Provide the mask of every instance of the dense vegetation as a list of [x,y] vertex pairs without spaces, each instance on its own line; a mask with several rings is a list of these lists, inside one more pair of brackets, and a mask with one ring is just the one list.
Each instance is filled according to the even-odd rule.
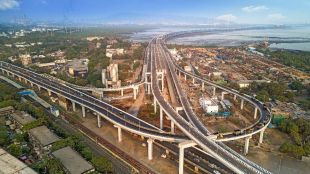
[[258,50],[268,55],[269,55],[270,59],[274,60],[287,66],[294,67],[300,70],[305,72],[310,73],[310,52],[300,51],[281,50],[272,51],[269,49],[264,50],[260,49]]
[[[84,144],[81,138],[81,135],[75,135],[69,134],[62,128],[52,120],[52,119],[44,109],[36,106],[31,103],[26,102],[20,102],[19,98],[16,94],[17,90],[4,83],[0,83],[0,108],[8,106],[13,106],[17,110],[24,111],[30,114],[38,120],[36,120],[23,126],[23,130],[26,132],[30,129],[34,128],[41,125],[46,125],[56,133],[62,139],[58,142],[52,147],[52,151],[59,149],[66,146],[70,146],[81,154],[85,159],[89,161],[94,165],[98,172],[107,173],[111,173],[112,169],[112,165],[110,161],[105,157],[100,156],[100,157],[94,155],[90,149]],[[33,151],[27,147],[24,147],[22,144],[29,141],[27,133],[17,134],[19,133],[10,133],[11,130],[5,125],[5,117],[0,117],[0,146],[4,147],[8,152],[17,157],[20,157],[21,155],[25,155],[29,156]],[[62,169],[61,165],[58,160],[52,158],[48,156],[44,156],[43,158],[35,162],[32,166],[37,172],[49,174],[60,173],[58,174],[65,173]],[[9,136],[12,134],[13,136]]]
[[306,156],[310,155],[310,139],[309,141],[310,133],[310,122],[301,118],[293,120],[292,119],[288,119],[282,122],[279,127],[280,130],[288,134],[289,134],[293,141],[291,142],[286,142],[280,146],[280,151],[283,152],[287,153],[297,158],[299,158],[302,156]]

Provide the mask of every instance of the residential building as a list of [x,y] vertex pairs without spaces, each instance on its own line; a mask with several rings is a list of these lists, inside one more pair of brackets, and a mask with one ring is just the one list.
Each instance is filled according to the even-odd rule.
[[120,55],[124,54],[124,49],[122,48],[118,48],[114,49],[108,48],[110,49],[106,49],[106,56],[110,58],[114,57],[112,56],[115,55]]
[[21,61],[21,63],[25,66],[26,66],[32,63],[32,57],[28,54],[22,54],[24,55],[19,55],[19,57]]
[[35,171],[19,160],[4,150],[5,149],[0,148],[0,173],[3,174],[37,174]]
[[74,59],[74,60],[68,63],[67,65],[69,74],[73,76],[76,76],[85,77],[88,72],[88,64],[89,60],[87,59]]
[[9,125],[11,129],[19,128],[19,129],[23,128],[23,126],[36,120],[36,119],[29,114],[24,112],[19,111],[15,111],[15,112],[9,115],[9,119],[11,122],[11,124]]
[[49,151],[52,146],[52,144],[60,140],[52,131],[45,126],[40,126],[29,130],[29,138],[32,143],[34,147],[35,152],[39,155],[37,156],[41,156],[44,154],[49,153]]
[[108,68],[102,70],[102,81],[103,85],[107,86],[106,87],[110,86],[115,87],[120,87],[121,85],[121,81],[119,80],[118,73],[118,64],[113,63],[111,64],[107,67]]
[[83,158],[75,151],[70,147],[64,147],[64,148],[57,150],[52,153],[52,156],[59,160],[61,164],[62,164],[64,168],[66,173],[73,174],[83,174],[91,172],[95,170],[93,166]]

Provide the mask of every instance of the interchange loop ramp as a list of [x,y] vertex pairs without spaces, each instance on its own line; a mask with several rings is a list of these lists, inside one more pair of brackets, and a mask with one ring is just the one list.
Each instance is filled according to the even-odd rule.
[[[157,60],[156,54],[152,53],[152,52],[157,50],[151,50],[151,64],[152,71],[151,75],[152,91],[154,97],[160,106],[171,120],[175,122],[179,129],[183,131],[190,139],[194,141],[203,149],[207,151],[218,160],[230,168],[237,173],[270,173],[267,171],[256,167],[237,157],[233,154],[221,146],[220,146],[212,140],[208,139],[199,129],[188,122],[177,113],[162,96],[157,82],[156,69],[156,58]],[[172,65],[168,63],[168,66],[170,66],[170,72],[173,68]],[[158,43],[151,41],[155,45],[159,46]],[[172,73],[175,71],[171,72]]]

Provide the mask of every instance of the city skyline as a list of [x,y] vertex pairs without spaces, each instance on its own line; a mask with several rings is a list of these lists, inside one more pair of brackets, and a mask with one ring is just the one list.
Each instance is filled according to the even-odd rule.
[[216,2],[207,0],[198,0],[194,2],[183,0],[173,0],[169,1],[159,0],[154,1],[132,0],[128,2],[124,0],[108,1],[102,1],[96,0],[90,1],[78,0],[74,1],[70,0],[59,1],[45,0],[0,0],[0,15],[2,16],[0,22],[12,22],[25,16],[33,22],[66,22],[83,23],[106,24],[189,24],[214,24],[225,23],[248,24],[286,24],[309,23],[310,13],[307,13],[307,10],[310,6],[310,1],[302,0],[297,3],[286,0],[281,0],[269,1],[265,0],[253,1],[243,1],[239,0],[233,1],[227,1],[221,0]]

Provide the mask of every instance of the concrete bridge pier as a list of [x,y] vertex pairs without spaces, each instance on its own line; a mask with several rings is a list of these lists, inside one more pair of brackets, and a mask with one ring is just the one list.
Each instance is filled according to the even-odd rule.
[[205,87],[205,85],[203,81],[202,84],[201,90],[204,91]]
[[47,90],[49,96],[51,96],[52,92],[51,94],[51,90]]
[[81,106],[82,108],[82,117],[85,118],[86,116],[85,110],[85,106]]
[[217,95],[216,94],[216,87],[213,87],[213,96]]
[[148,160],[152,160],[153,158],[153,144],[154,140],[150,138],[147,140],[148,146]]
[[171,123],[171,133],[175,133],[175,126],[173,121],[171,119],[170,125]]
[[193,86],[195,83],[195,78],[193,78],[192,80]]
[[178,148],[179,146],[179,174],[183,174],[184,170],[184,149],[190,147],[194,146],[197,144],[191,140],[187,140],[189,141],[186,141],[179,143]]
[[76,112],[76,103],[73,101],[71,101],[72,105],[72,108],[73,112]]
[[139,88],[140,87],[137,86],[133,87],[134,100],[138,99],[137,98],[137,96]]
[[259,108],[255,107],[254,114],[254,119],[258,118],[257,117],[257,113],[258,109]]
[[235,101],[237,99],[237,95],[235,93],[234,98]]
[[249,142],[251,138],[251,136],[249,136],[245,138],[244,152],[244,155],[247,155],[248,153],[249,146]]
[[163,127],[163,110],[161,106],[160,108],[160,128],[162,131]]
[[185,73],[184,76],[185,82],[187,79],[187,77]]
[[102,124],[101,126],[101,117],[97,112],[97,127],[100,128],[101,128]]
[[118,134],[118,142],[122,142],[122,130],[120,126],[114,125],[115,128],[117,128]]
[[121,96],[125,95],[124,94],[124,92],[122,88],[121,90]]
[[147,85],[147,92],[150,96],[151,92],[151,84],[149,82]]
[[244,107],[244,99],[241,99],[241,103],[240,108],[242,111]]
[[154,99],[154,104],[153,102],[154,108],[154,113],[158,112],[157,111],[157,102],[155,96]]
[[260,133],[259,140],[259,144],[263,143],[263,138],[266,127],[264,130],[263,128],[261,132]]

